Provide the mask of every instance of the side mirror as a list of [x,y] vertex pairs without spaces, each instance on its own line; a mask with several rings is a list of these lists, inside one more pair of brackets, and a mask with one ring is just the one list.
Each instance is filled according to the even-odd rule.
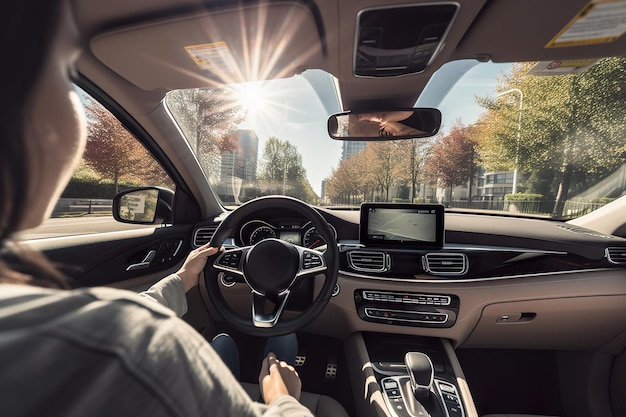
[[328,132],[331,138],[339,140],[356,140],[360,141],[422,138],[434,136],[439,130],[442,118],[440,110],[431,108],[409,108],[405,109],[396,109],[381,111],[369,111],[347,112],[333,115],[328,118]]
[[173,213],[172,209],[174,198],[174,192],[168,189],[156,187],[145,187],[125,191],[115,196],[113,200],[113,217],[119,222],[135,224],[153,224],[172,223]]

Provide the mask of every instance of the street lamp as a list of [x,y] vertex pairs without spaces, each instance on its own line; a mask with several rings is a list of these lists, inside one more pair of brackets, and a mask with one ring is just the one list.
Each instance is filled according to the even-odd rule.
[[515,159],[515,164],[513,177],[513,181],[512,194],[517,194],[517,179],[518,175],[519,155],[519,151],[521,131],[521,125],[523,105],[523,92],[517,88],[513,88],[500,93],[495,96],[500,97],[512,93],[518,93],[519,95],[518,125],[517,130],[516,146]]

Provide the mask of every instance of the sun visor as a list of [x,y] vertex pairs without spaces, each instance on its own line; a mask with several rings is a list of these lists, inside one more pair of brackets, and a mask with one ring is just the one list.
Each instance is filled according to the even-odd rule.
[[151,22],[115,30],[98,35],[91,40],[90,47],[95,56],[118,74],[139,87],[146,90],[161,88],[171,89],[200,87],[224,83],[235,83],[289,77],[309,67],[322,67],[324,61],[323,28],[318,25],[312,11],[299,3],[278,3],[252,6],[237,10],[206,11],[165,21]]

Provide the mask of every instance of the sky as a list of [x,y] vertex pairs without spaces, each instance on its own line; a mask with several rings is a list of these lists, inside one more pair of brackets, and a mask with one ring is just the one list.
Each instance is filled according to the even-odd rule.
[[[241,128],[254,129],[259,137],[259,157],[261,159],[266,140],[272,136],[288,141],[295,145],[302,156],[308,179],[315,192],[321,196],[321,182],[331,175],[332,171],[338,164],[341,157],[342,142],[331,139],[327,132],[327,124],[328,112],[309,82],[303,76],[296,76],[291,78],[254,84],[250,102],[248,116]],[[482,111],[475,101],[475,95],[481,96],[492,95],[496,86],[496,76],[503,71],[509,71],[511,64],[486,64],[460,66],[462,72],[470,68],[443,100],[434,99],[435,95],[424,93],[424,99],[418,101],[418,105],[439,108],[443,116],[442,129],[445,133],[458,118],[466,125],[474,123]],[[455,82],[455,77],[441,76],[438,82],[443,87]]]

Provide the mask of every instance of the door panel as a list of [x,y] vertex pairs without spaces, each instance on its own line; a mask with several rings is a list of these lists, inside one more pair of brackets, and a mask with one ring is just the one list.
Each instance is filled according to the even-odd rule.
[[147,228],[126,231],[37,240],[22,242],[28,247],[42,252],[66,274],[78,281],[80,286],[114,285],[118,287],[125,287],[124,282],[129,281],[130,286],[140,281],[142,277],[162,278],[181,264],[190,250],[192,224],[163,227]]

